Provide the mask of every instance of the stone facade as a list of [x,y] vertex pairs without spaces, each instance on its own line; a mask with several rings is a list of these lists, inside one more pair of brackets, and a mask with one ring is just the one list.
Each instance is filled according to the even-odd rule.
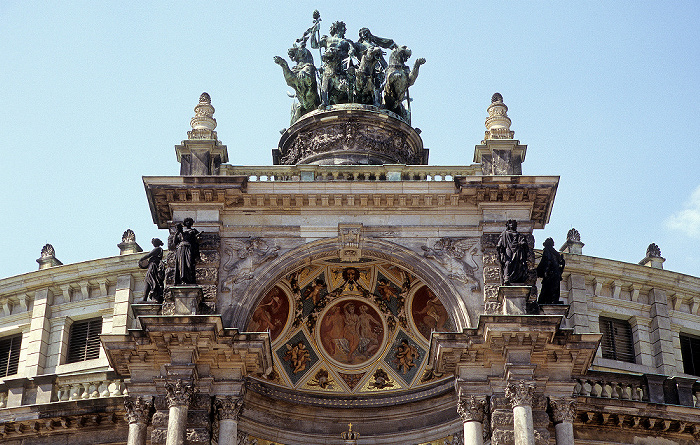
[[[0,340],[21,337],[16,371],[0,379],[0,434],[4,443],[40,444],[50,442],[136,444],[432,444],[690,444],[700,440],[699,376],[686,374],[680,336],[700,337],[700,279],[664,270],[658,247],[637,265],[583,255],[580,233],[571,233],[562,249],[567,264],[560,289],[565,305],[533,306],[537,293],[535,233],[549,222],[559,178],[520,175],[526,147],[515,140],[501,95],[493,95],[484,141],[475,147],[475,165],[453,167],[427,166],[427,154],[416,131],[394,117],[358,107],[320,111],[283,135],[276,164],[307,159],[308,164],[251,167],[227,165],[227,149],[217,138],[210,97],[202,94],[188,138],[175,148],[182,176],[143,178],[155,225],[167,229],[189,217],[202,234],[196,286],[172,286],[173,253],[166,255],[166,300],[163,306],[141,302],[145,286],[134,234],[125,232],[119,256],[63,266],[48,248],[38,271],[0,280]],[[507,220],[515,219],[529,247],[527,282],[503,287],[496,245]],[[101,319],[100,342],[98,354],[69,364],[68,357],[77,347],[73,325]],[[333,146],[293,154],[299,138],[322,135],[329,122],[355,125],[351,131],[331,132]],[[361,155],[363,143],[379,127],[382,142],[369,147],[375,166],[319,161]],[[610,349],[629,341],[629,356],[615,356]],[[629,328],[629,338],[607,329],[606,320],[622,332]],[[386,159],[405,159],[418,165],[387,164]]]

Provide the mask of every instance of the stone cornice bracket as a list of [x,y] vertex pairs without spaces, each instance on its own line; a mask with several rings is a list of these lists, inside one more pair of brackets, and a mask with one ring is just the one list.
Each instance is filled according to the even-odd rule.
[[522,406],[532,406],[535,386],[533,383],[522,380],[517,383],[509,383],[506,388],[505,395],[513,407]]
[[362,255],[360,244],[363,230],[363,224],[359,223],[360,224],[338,223],[338,237],[340,245],[339,256],[341,261],[346,262],[358,262]]
[[576,415],[576,399],[572,397],[566,397],[564,398],[549,398],[549,403],[552,410],[552,419],[555,424],[564,422],[573,423]]
[[166,381],[165,384],[167,402],[169,407],[178,406],[188,406],[192,400],[196,391],[192,383],[184,383],[181,378],[175,381]]
[[243,407],[244,393],[238,396],[217,396],[214,403],[217,409],[220,420],[233,420],[237,422],[241,413]]
[[130,424],[138,423],[143,424],[148,424],[151,414],[153,406],[153,402],[140,397],[133,398],[129,397],[124,400],[124,404],[126,411],[125,419]]
[[469,396],[465,396],[460,392],[458,398],[457,411],[463,422],[475,421],[481,423],[483,423],[488,407],[488,400],[484,397],[478,397],[473,395]]

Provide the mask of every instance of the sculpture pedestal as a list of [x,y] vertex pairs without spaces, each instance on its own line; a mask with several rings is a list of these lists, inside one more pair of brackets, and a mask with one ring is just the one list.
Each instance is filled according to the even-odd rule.
[[544,315],[555,315],[567,317],[566,316],[571,305],[561,304],[539,304],[540,312]]
[[136,318],[143,315],[159,315],[162,305],[158,303],[133,303],[131,306],[132,309]]
[[196,285],[179,285],[177,286],[171,286],[166,293],[166,297],[162,306],[162,315],[197,315],[198,311],[199,305],[203,298],[203,291],[201,287]]
[[498,300],[501,305],[503,315],[527,315],[527,310],[526,309],[531,290],[531,286],[499,286]]

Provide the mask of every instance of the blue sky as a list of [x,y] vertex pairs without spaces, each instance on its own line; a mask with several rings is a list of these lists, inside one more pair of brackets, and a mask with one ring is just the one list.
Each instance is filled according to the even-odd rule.
[[275,55],[286,56],[287,47],[311,24],[312,10],[320,9],[323,34],[334,20],[344,20],[353,40],[362,26],[411,48],[414,56],[428,59],[411,91],[413,116],[434,165],[471,165],[474,147],[483,137],[486,108],[494,91],[503,94],[516,136],[528,149],[523,174],[562,176],[549,226],[535,232],[537,248],[550,235],[559,247],[572,226],[580,231],[585,254],[636,263],[643,258],[649,242],[658,243],[666,260],[665,269],[700,276],[700,160],[700,2],[441,2],[304,2],[164,2],[92,1],[38,2],[5,0],[0,3],[0,125],[5,235],[0,240],[0,278],[33,271],[42,246],[50,242],[64,264],[116,255],[123,230],[133,229],[141,246],[148,250],[150,238],[168,236],[152,224],[141,176],[179,174],[173,146],[184,139],[200,93],[211,93],[219,137],[228,147],[230,164],[269,165],[282,128],[288,125],[290,101],[280,68],[272,60]]

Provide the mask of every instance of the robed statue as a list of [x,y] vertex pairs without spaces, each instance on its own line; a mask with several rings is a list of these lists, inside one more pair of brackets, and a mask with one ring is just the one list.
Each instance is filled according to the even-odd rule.
[[540,304],[564,304],[560,299],[560,284],[565,265],[565,261],[563,255],[554,248],[554,242],[552,238],[547,238],[543,244],[544,247],[541,260],[537,268],[537,276],[542,278],[541,292],[537,301]]
[[147,270],[144,278],[145,284],[144,296],[141,302],[145,303],[150,299],[162,304],[163,299],[164,279],[164,267],[162,262],[163,256],[163,242],[157,238],[153,238],[152,242],[154,249],[140,259],[138,263],[139,267]]
[[188,284],[196,284],[196,277],[195,268],[196,262],[199,258],[199,242],[200,232],[192,227],[194,220],[188,217],[184,220],[182,224],[177,223],[175,232],[169,236],[169,249],[175,251],[175,274],[174,281],[175,285]]
[[529,248],[526,236],[517,232],[517,221],[513,220],[507,220],[506,229],[501,233],[496,247],[499,261],[501,265],[502,279],[502,283],[507,286],[516,283],[518,284],[525,283],[528,273],[527,260]]

